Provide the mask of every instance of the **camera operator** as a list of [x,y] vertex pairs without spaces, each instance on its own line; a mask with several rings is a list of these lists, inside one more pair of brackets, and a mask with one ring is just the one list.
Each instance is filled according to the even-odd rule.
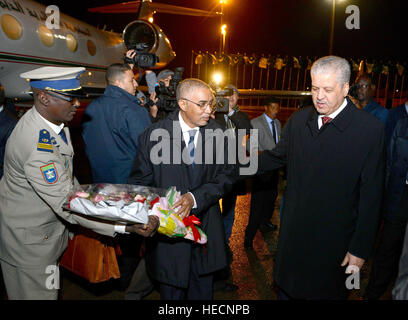
[[149,111],[152,117],[152,122],[155,122],[165,118],[167,116],[167,112],[161,107],[159,111],[159,98],[157,92],[158,90],[160,96],[160,88],[162,87],[169,88],[174,72],[168,69],[164,69],[156,76],[154,72],[150,70],[146,70],[146,81],[149,89],[150,99],[151,103],[147,102],[147,107],[149,107]]

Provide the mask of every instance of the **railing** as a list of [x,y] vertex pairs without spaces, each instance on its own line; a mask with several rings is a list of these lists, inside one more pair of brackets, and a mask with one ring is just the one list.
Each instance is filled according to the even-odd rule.
[[[190,71],[190,76],[202,79],[207,82],[211,82],[214,73],[222,73],[227,83],[231,83],[240,89],[261,90],[270,90],[302,92],[310,91],[311,82],[310,73],[310,67],[317,57],[299,57],[263,55],[259,56],[242,54],[223,54],[192,51]],[[408,68],[406,62],[391,62],[373,61],[365,59],[348,59],[352,67],[352,83],[359,72],[365,72],[371,75],[372,81],[376,86],[374,98],[382,105],[391,108],[403,103],[407,99],[408,80],[407,74]],[[292,97],[281,97],[281,103],[283,107],[293,108],[297,107],[297,100]],[[262,102],[260,97],[246,96],[250,105],[260,105]]]

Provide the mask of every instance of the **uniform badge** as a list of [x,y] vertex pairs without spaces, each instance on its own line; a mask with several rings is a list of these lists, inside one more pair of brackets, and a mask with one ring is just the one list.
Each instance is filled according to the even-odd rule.
[[39,138],[37,146],[37,150],[41,151],[50,152],[52,153],[53,151],[50,133],[47,130],[43,129],[39,131]]
[[53,184],[57,182],[58,180],[58,175],[57,170],[54,163],[51,163],[40,167],[41,172],[44,179],[48,184]]

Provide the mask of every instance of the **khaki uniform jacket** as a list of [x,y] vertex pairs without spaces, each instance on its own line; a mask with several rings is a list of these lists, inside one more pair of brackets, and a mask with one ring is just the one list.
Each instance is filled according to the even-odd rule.
[[114,236],[114,225],[95,222],[63,210],[62,207],[73,187],[73,179],[72,162],[74,154],[68,128],[63,128],[68,140],[68,146],[47,124],[33,106],[18,122],[7,143],[4,168],[4,175],[0,183],[0,258],[12,265],[22,267],[33,267],[54,264],[62,254],[67,245],[68,231],[63,220],[73,224],[79,224],[102,234]]

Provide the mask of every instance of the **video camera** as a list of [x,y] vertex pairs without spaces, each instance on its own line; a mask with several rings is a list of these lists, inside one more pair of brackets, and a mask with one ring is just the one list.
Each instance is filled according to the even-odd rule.
[[149,106],[156,104],[158,109],[167,112],[175,111],[178,107],[176,96],[176,90],[178,85],[182,79],[182,75],[184,71],[184,67],[175,68],[174,73],[171,78],[169,86],[167,86],[162,82],[159,81],[159,84],[155,88],[156,96],[159,100],[155,103],[150,99],[147,104]]
[[143,43],[139,43],[132,46],[128,47],[129,50],[135,50],[136,55],[132,58],[129,58],[125,56],[124,60],[126,63],[130,63],[135,65],[135,67],[146,69],[147,68],[151,68],[155,67],[159,59],[156,54],[146,52],[148,45]]
[[233,89],[229,88],[224,88],[226,89],[216,89],[214,93],[216,100],[216,108],[215,112],[228,113],[229,111],[229,101],[227,97],[231,96],[234,94]]

